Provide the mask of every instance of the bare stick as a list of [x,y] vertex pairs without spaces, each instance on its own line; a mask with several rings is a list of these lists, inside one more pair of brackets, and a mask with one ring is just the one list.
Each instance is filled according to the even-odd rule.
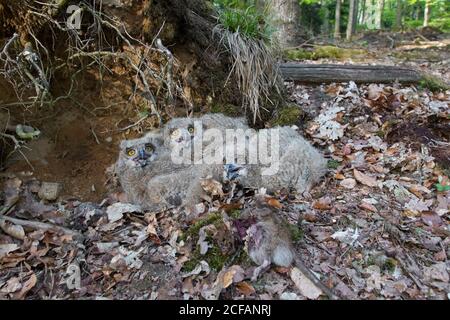
[[83,239],[83,235],[75,231],[62,227],[47,223],[40,222],[36,221],[31,221],[14,218],[6,216],[0,215],[0,221],[7,221],[17,225],[19,225],[33,229],[40,230],[49,231],[53,231],[70,235],[79,239]]

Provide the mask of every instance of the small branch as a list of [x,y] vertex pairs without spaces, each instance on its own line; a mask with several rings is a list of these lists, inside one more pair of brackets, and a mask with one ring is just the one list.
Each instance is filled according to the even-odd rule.
[[35,221],[31,221],[19,219],[6,216],[0,215],[0,221],[7,221],[17,225],[19,225],[33,229],[39,230],[50,231],[54,231],[60,233],[62,233],[73,236],[75,238],[79,239],[83,239],[84,237],[83,235],[75,231],[62,227],[47,223],[39,222]]

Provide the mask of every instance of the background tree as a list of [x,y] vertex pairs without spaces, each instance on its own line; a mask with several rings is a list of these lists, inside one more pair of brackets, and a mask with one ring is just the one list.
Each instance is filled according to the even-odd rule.
[[423,26],[425,27],[429,25],[430,18],[431,12],[431,0],[426,0],[425,3],[424,17]]
[[375,14],[375,25],[376,29],[382,29],[382,21],[384,6],[384,0],[378,0],[377,2]]
[[335,17],[335,25],[334,34],[334,38],[339,39],[341,38],[340,30],[341,16],[341,0],[336,0]]
[[350,0],[349,12],[348,17],[347,27],[346,34],[346,38],[349,42],[350,41],[354,33],[354,21],[356,17],[355,16],[355,8],[357,0]]
[[397,0],[396,3],[396,16],[395,25],[395,29],[397,29],[397,30],[402,28],[402,0]]
[[277,41],[282,48],[293,47],[299,44],[301,38],[300,35],[300,25],[299,27],[300,10],[298,0],[270,0],[268,4],[269,4],[275,30],[274,32],[274,36]]

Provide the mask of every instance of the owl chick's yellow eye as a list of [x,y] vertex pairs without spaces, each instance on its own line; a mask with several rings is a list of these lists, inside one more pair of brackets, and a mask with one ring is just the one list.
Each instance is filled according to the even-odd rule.
[[127,149],[126,152],[126,154],[130,157],[134,156],[136,155],[136,151],[133,149]]
[[195,131],[194,126],[193,128],[192,126],[188,128],[188,132],[191,134],[193,134]]
[[172,138],[176,138],[180,136],[181,135],[181,131],[178,129],[176,129],[171,132],[171,136]]
[[153,146],[151,145],[146,145],[145,150],[147,153],[152,153],[154,150]]

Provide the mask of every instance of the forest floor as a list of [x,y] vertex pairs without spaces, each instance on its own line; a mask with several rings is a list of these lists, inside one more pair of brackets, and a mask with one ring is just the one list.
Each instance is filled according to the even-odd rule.
[[[134,122],[126,120],[110,106],[104,110],[104,100],[120,100],[121,91],[106,97],[89,96],[89,81],[85,86],[91,109],[68,105],[64,112],[56,111],[51,121],[35,121],[43,133],[40,138],[29,143],[25,154],[27,161],[19,154],[9,161],[2,177],[4,207],[12,207],[5,215],[29,221],[39,221],[68,228],[63,230],[32,228],[1,222],[0,241],[0,299],[196,299],[200,298],[247,299],[321,299],[310,283],[284,268],[272,268],[253,283],[248,279],[254,268],[231,233],[230,217],[253,197],[251,191],[239,190],[204,203],[205,214],[193,223],[187,220],[184,210],[176,209],[161,213],[137,212],[128,206],[110,170],[117,156],[117,145],[126,133],[137,135],[146,127],[136,126],[126,132],[119,130]],[[300,132],[329,158],[329,174],[311,191],[312,201],[282,190],[274,196],[282,206],[281,215],[292,224],[296,248],[307,266],[341,297],[347,299],[450,299],[450,111],[450,91],[435,91],[412,85],[386,84],[357,85],[353,82],[324,85],[306,85],[286,82],[290,102],[307,113],[296,122]],[[385,35],[373,36],[354,43],[358,48],[368,40],[367,53],[360,59],[320,59],[310,63],[342,63],[407,64],[450,81],[450,53],[447,45],[430,47],[423,38],[412,47],[389,48],[391,42],[376,44],[387,39]],[[64,186],[56,201],[46,201],[52,197],[43,191],[43,182],[58,182]],[[204,255],[200,254],[198,245],[209,248]],[[78,269],[81,275],[81,283],[75,283]]]

